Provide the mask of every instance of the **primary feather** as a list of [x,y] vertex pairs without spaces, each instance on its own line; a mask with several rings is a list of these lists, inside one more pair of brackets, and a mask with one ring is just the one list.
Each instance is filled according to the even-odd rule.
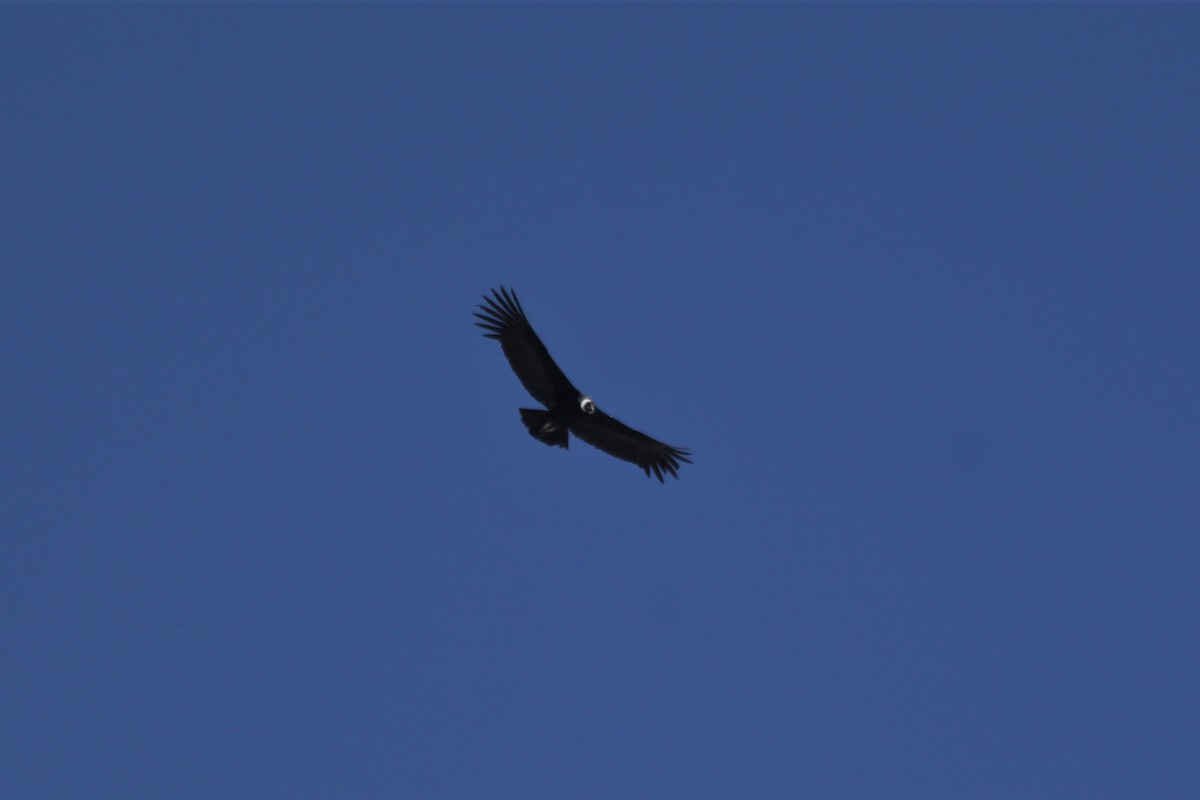
[[484,296],[485,304],[480,305],[481,311],[473,314],[482,321],[474,324],[486,330],[485,337],[498,340],[513,370],[532,397],[548,407],[560,400],[564,393],[578,393],[555,363],[528,321],[515,293],[501,287],[499,291],[493,289],[493,297]]

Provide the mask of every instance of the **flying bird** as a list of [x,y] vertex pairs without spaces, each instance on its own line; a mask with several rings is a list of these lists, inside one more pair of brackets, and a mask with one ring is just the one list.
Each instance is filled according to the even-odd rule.
[[591,399],[582,393],[567,379],[529,323],[515,292],[502,287],[483,300],[474,316],[482,321],[474,323],[485,330],[484,337],[498,340],[513,370],[531,396],[547,410],[519,408],[521,420],[533,437],[550,446],[568,447],[568,431],[585,442],[615,457],[636,464],[650,477],[652,471],[662,484],[665,473],[678,478],[677,471],[682,462],[691,463],[689,450],[669,446],[631,428],[601,411]]

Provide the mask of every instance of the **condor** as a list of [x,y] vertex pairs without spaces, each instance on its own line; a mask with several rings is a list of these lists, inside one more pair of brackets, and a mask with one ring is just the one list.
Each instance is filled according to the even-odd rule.
[[482,321],[474,323],[485,330],[485,337],[498,340],[513,370],[531,396],[547,410],[520,408],[521,420],[533,437],[550,446],[568,447],[568,431],[585,442],[611,455],[641,467],[648,477],[653,473],[661,483],[666,473],[678,478],[677,472],[682,462],[691,463],[689,450],[670,446],[632,429],[600,410],[591,399],[574,387],[554,361],[527,319],[515,292],[501,286],[499,290],[492,289],[492,297],[484,295],[484,301],[473,315]]

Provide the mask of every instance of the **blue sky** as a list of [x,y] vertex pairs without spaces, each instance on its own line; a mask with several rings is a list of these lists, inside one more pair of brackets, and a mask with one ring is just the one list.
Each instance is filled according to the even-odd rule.
[[[1200,794],[1200,411],[1200,14],[1194,5],[121,5],[0,7],[2,215],[0,590],[0,796],[99,798],[1183,798]],[[482,293],[502,283],[516,288],[535,327],[571,379],[618,419],[697,455],[667,486],[577,441],[565,452],[534,442],[516,416],[531,400],[470,315]]]

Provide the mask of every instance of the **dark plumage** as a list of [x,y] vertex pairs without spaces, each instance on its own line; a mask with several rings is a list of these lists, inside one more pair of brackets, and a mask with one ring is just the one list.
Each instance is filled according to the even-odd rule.
[[568,447],[568,430],[582,440],[611,455],[638,465],[649,477],[651,472],[662,482],[665,473],[675,477],[682,462],[690,463],[691,451],[666,445],[632,429],[598,409],[590,399],[574,387],[554,361],[526,318],[515,292],[502,288],[487,296],[474,314],[481,321],[474,324],[484,329],[486,337],[498,340],[512,368],[530,395],[547,409],[520,409],[521,419],[533,437],[550,446]]

